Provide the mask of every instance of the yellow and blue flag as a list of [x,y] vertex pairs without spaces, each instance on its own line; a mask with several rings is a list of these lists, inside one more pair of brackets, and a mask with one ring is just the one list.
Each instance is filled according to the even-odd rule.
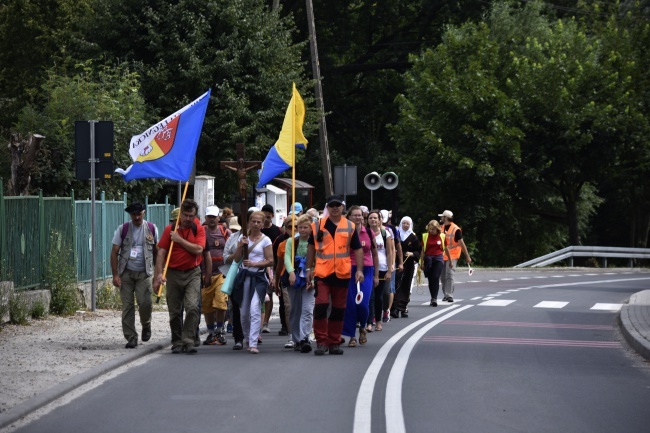
[[293,87],[292,97],[286,112],[282,128],[279,137],[274,146],[270,149],[268,154],[262,164],[262,167],[259,173],[259,181],[257,187],[262,188],[267,184],[275,177],[286,170],[295,166],[295,147],[305,149],[308,142],[305,138],[302,131],[305,115],[305,107],[304,102],[297,90],[294,82]]
[[205,94],[140,134],[132,137],[129,152],[134,163],[125,170],[119,168],[114,171],[122,175],[125,181],[147,178],[163,178],[180,181],[188,181],[190,177],[211,91],[209,89]]

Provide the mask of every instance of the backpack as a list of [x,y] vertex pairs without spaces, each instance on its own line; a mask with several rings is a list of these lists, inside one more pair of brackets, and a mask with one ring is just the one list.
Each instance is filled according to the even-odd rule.
[[[125,238],[128,232],[128,228],[129,222],[125,222],[122,227],[121,238],[122,242]],[[156,233],[154,224],[148,221],[147,222],[148,227],[149,225],[149,230],[154,237],[155,237]]]

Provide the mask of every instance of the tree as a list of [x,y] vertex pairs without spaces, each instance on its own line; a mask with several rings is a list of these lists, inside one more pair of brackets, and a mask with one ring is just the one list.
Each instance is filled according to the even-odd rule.
[[[86,30],[85,36],[92,45],[88,55],[127,60],[140,73],[143,96],[160,117],[170,114],[211,87],[213,95],[207,112],[197,156],[197,174],[218,174],[219,160],[233,159],[236,143],[245,142],[248,159],[262,158],[277,139],[291,94],[292,82],[296,83],[307,104],[310,100],[301,52],[302,45],[292,42],[293,24],[265,6],[263,0],[186,0],[175,2],[156,0],[97,0],[94,4],[94,13],[83,26]],[[217,199],[228,198],[237,182],[232,177],[232,183],[225,180],[215,185]],[[306,119],[313,119],[313,108]],[[95,25],[97,21],[104,23],[100,28]],[[314,127],[306,123],[307,132]]]
[[[476,225],[479,242],[490,230],[503,231],[494,227],[495,216],[513,226],[506,227],[509,248],[517,258],[537,244],[547,248],[554,244],[579,244],[590,217],[602,200],[595,195],[598,182],[610,173],[618,160],[633,117],[625,113],[637,112],[634,98],[630,95],[631,77],[619,74],[624,71],[607,63],[612,54],[603,52],[603,42],[575,20],[553,20],[544,16],[540,3],[530,3],[521,8],[497,2],[484,23],[449,28],[440,45],[414,59],[413,71],[406,74],[407,92],[401,100],[400,120],[392,132],[413,186],[419,192],[410,196],[410,205],[423,210],[417,203],[432,203],[417,197],[425,184],[439,186],[427,195],[434,202],[453,204]],[[425,171],[419,158],[431,158],[436,169]],[[557,223],[567,228],[568,238],[558,237]],[[493,255],[491,261],[502,261]],[[531,235],[536,242],[529,245]]]
[[[87,197],[89,193],[89,182],[75,181],[74,121],[79,120],[110,120],[114,122],[114,135],[116,143],[128,143],[132,135],[142,132],[149,124],[146,108],[142,97],[139,92],[139,83],[137,75],[124,67],[96,66],[88,62],[81,69],[73,73],[55,70],[50,70],[41,94],[43,99],[42,108],[30,104],[21,111],[15,130],[20,133],[41,132],[47,136],[40,149],[37,161],[31,174],[32,180],[32,191],[41,188],[46,196],[58,195],[62,196],[69,195],[71,189],[75,189],[77,197]],[[119,199],[122,190],[141,198],[160,187],[160,182],[146,183],[135,181],[125,185],[122,181],[99,182],[98,186],[106,191],[108,196]],[[116,153],[115,161],[118,166],[125,167],[131,164],[128,154]]]

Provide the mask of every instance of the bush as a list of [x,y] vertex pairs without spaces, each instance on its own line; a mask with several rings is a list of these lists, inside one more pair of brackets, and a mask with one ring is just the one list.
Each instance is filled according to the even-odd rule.
[[119,289],[115,287],[111,283],[107,281],[101,286],[97,292],[97,296],[96,307],[100,309],[121,310],[121,299]]
[[[74,264],[72,250],[69,245],[61,245],[59,250],[56,242],[52,241],[48,256],[46,274],[46,283],[49,287],[51,294],[50,311],[54,314],[66,316],[74,314],[76,310],[81,307],[80,296],[77,289],[76,282],[76,269]],[[55,232],[52,237],[56,236]]]
[[24,293],[20,292],[15,292],[10,295],[9,303],[10,323],[20,325],[25,325],[29,324],[28,318],[31,317],[29,304]]
[[41,299],[39,297],[39,299],[33,302],[31,310],[31,317],[34,319],[42,319],[46,317],[48,313],[45,302]]

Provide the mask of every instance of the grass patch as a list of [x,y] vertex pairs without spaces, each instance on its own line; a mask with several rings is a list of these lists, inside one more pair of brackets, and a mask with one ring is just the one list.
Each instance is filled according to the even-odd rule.
[[117,310],[121,310],[121,299],[119,289],[115,287],[107,281],[101,286],[97,292],[96,307],[100,309]]

